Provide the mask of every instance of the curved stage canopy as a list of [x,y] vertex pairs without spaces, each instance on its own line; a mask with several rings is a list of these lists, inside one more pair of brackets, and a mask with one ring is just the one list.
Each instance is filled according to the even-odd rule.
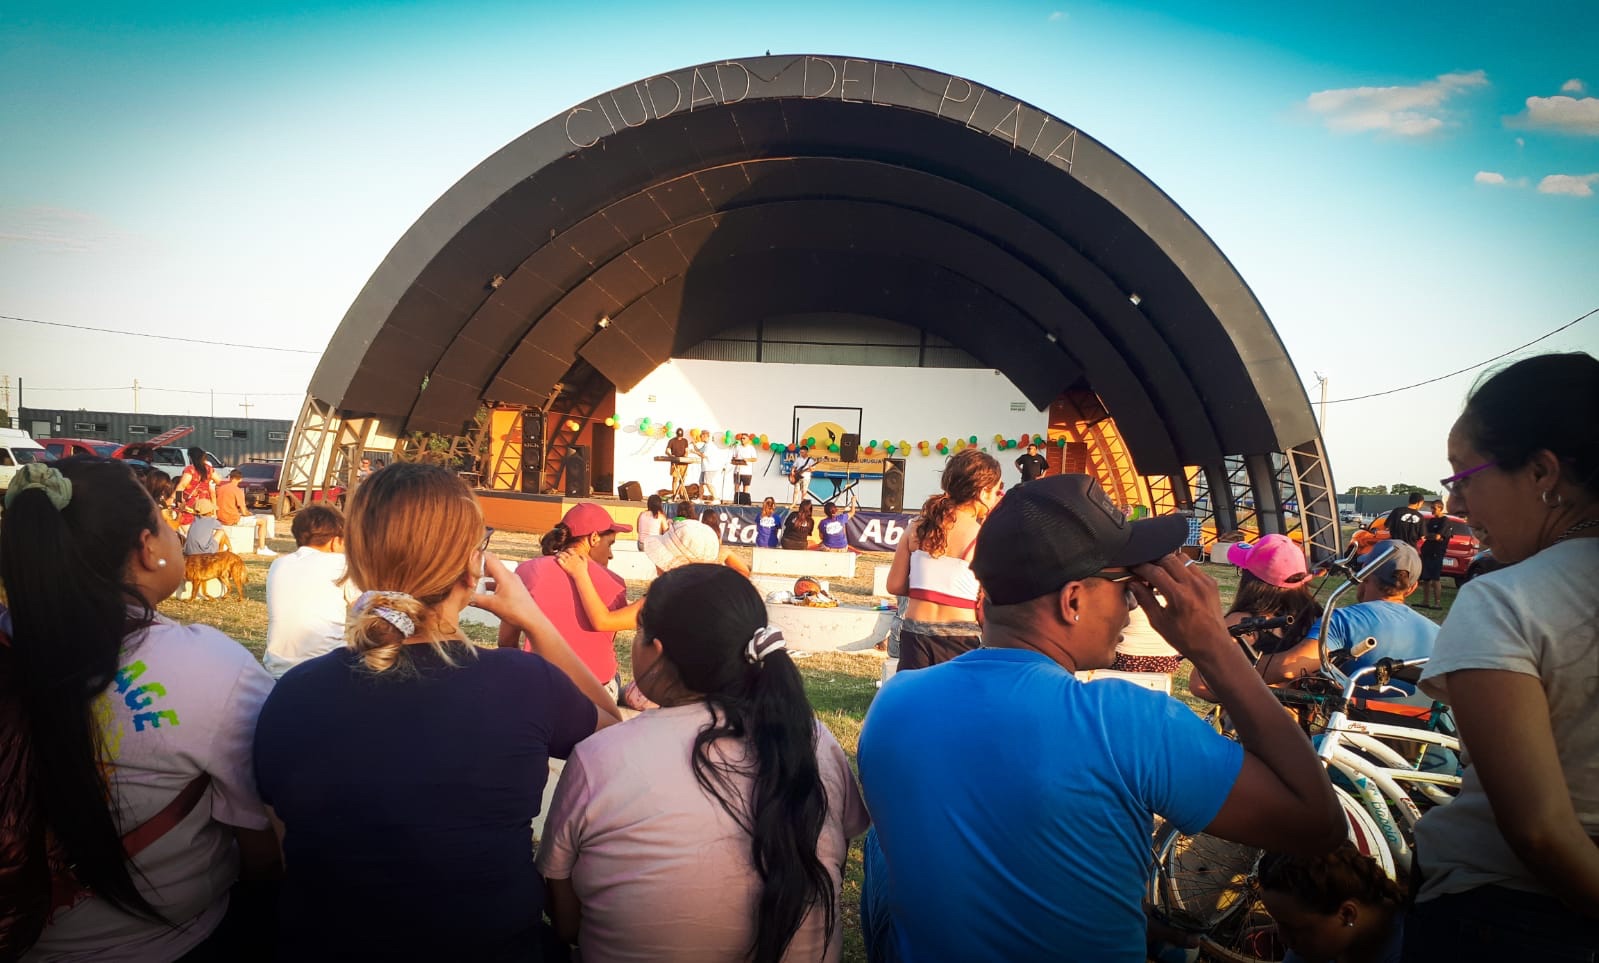
[[883,317],[934,333],[1006,375],[1041,411],[1069,392],[1093,392],[1114,419],[1120,460],[1150,483],[1159,509],[1194,506],[1225,532],[1255,515],[1261,532],[1302,527],[1315,553],[1339,547],[1331,477],[1301,381],[1260,304],[1217,247],[1162,191],[1109,149],[1057,118],[979,83],[917,67],[849,57],[796,55],[722,61],[657,75],[582,102],[495,152],[435,202],[398,242],[353,303],[319,363],[289,449],[289,485],[317,487],[335,479],[336,454],[390,438],[403,456],[410,434],[461,435],[484,403],[563,412],[600,388],[626,390],[668,359],[735,325],[779,314],[834,312]]

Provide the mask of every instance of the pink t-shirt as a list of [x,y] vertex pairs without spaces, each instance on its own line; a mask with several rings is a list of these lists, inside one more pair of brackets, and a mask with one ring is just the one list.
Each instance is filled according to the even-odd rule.
[[[584,612],[575,583],[559,566],[552,555],[526,560],[515,571],[539,607],[584,663],[602,684],[610,681],[617,675],[618,667],[614,647],[614,632],[595,630]],[[589,573],[594,586],[607,608],[613,611],[626,605],[626,585],[622,579],[601,565],[590,561]],[[524,638],[523,649],[528,648]]]
[[[711,720],[703,703],[651,710],[623,724],[599,732],[580,743],[569,760],[554,795],[536,865],[546,878],[570,879],[583,909],[578,943],[585,963],[620,961],[744,961],[752,939],[761,881],[751,862],[749,837],[697,783],[690,760],[695,737]],[[870,821],[844,751],[825,727],[817,723],[817,758],[828,798],[828,814],[817,844],[817,856],[832,877],[836,902],[849,839],[864,832]],[[842,946],[842,918],[837,917],[830,941],[824,936],[825,914],[812,909],[791,942],[785,958],[797,961],[838,961]]]

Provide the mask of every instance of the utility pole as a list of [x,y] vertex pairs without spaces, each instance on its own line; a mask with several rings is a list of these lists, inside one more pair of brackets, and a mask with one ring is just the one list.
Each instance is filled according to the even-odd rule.
[[133,414],[139,414],[139,384],[138,379],[134,378],[132,383],[133,405]]
[[1314,372],[1320,388],[1320,398],[1318,414],[1318,429],[1325,436],[1326,420],[1326,411],[1328,387],[1328,378],[1319,372]]
[[246,396],[246,401],[238,405],[245,410],[245,417],[250,418],[250,410],[253,406]]

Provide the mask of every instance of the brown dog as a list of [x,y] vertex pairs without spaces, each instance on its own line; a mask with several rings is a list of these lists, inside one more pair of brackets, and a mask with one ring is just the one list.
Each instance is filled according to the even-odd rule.
[[185,578],[190,586],[190,600],[210,601],[205,589],[206,581],[215,578],[221,582],[224,594],[219,598],[226,598],[230,584],[236,586],[238,600],[243,602],[246,570],[242,559],[231,551],[211,554],[185,555]]

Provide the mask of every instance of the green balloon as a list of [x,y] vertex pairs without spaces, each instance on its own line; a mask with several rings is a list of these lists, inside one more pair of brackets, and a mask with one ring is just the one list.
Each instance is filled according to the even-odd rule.
[[813,435],[805,439],[805,447],[812,447],[816,445],[816,440]]
[[968,438],[968,443],[972,445],[978,445],[978,436],[973,435]]
[[869,442],[868,448],[874,449],[878,447],[878,440],[874,439]]
[[773,443],[771,446],[771,450],[780,454],[786,451],[786,445],[779,443]]
[[838,453],[840,450],[840,446],[837,444],[830,444],[828,447],[828,451],[831,453]]

